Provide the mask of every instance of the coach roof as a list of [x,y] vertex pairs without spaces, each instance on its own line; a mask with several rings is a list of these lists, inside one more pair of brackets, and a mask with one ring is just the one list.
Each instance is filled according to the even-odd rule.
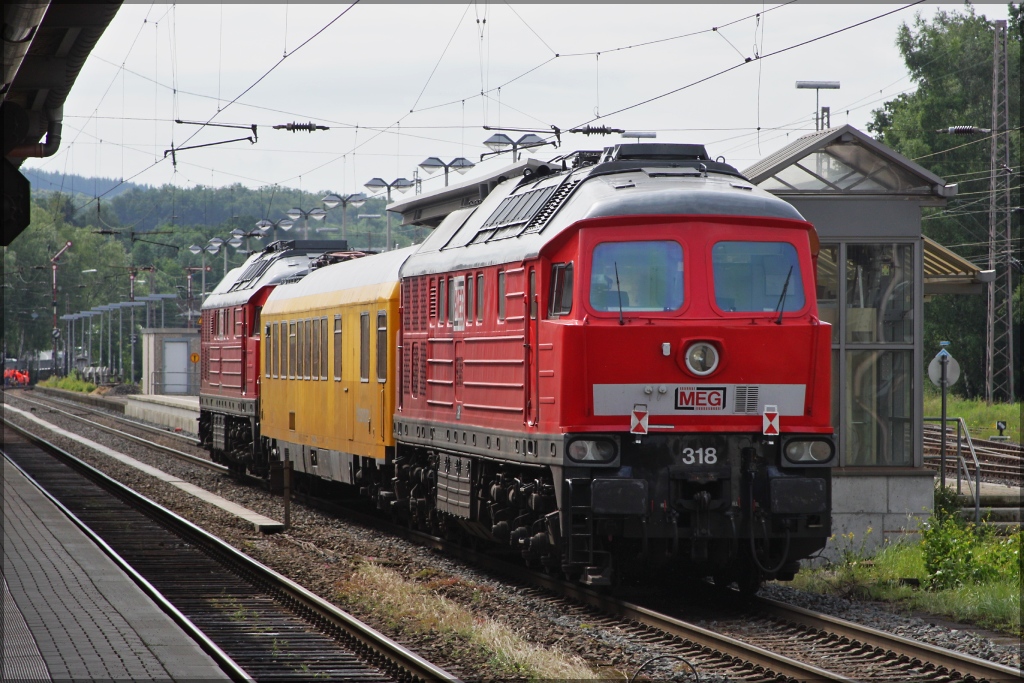
[[337,263],[315,270],[296,282],[277,287],[268,298],[267,303],[268,308],[272,303],[301,297],[328,294],[349,289],[399,282],[399,268],[417,247],[406,248]]

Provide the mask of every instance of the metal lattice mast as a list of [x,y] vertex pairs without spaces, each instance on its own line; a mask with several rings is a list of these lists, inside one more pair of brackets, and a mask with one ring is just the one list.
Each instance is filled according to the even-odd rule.
[[995,400],[1013,401],[1015,397],[1013,363],[1014,357],[1013,346],[1012,283],[1011,184],[1009,124],[1007,33],[1007,21],[997,19],[994,24],[992,120],[992,134],[990,164],[989,243],[988,268],[996,270],[996,277],[988,288],[986,326],[987,357],[986,398],[989,403]]

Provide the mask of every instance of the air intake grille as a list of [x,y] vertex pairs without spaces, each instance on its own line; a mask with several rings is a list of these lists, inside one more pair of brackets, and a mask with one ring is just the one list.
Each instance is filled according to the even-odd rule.
[[734,411],[737,413],[757,413],[759,405],[759,390],[758,386],[736,386]]

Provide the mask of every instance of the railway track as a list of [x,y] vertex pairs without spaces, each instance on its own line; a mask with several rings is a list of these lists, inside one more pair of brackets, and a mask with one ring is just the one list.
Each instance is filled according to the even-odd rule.
[[455,680],[450,674],[428,662],[262,564],[54,446],[4,420],[4,455],[42,487],[54,501],[74,515],[122,567],[145,580],[141,584],[181,625],[195,624],[194,636],[235,680],[278,681],[402,681]]
[[[1024,485],[1024,452],[1020,444],[1014,444],[975,439],[973,443],[980,465],[980,473],[983,480],[1003,482],[1019,486]],[[926,464],[936,469],[940,468],[939,457],[941,449],[942,430],[940,426],[926,423],[923,434],[924,454]],[[956,438],[956,429],[947,427],[947,472],[955,472]],[[969,453],[964,445],[962,454],[968,459],[969,469],[973,470]]]
[[[44,410],[57,413],[94,428],[190,463],[224,474],[230,473],[228,468],[201,456],[197,456],[135,435],[118,428],[89,419],[73,411],[82,411],[92,414],[136,430],[143,430],[184,441],[190,445],[195,445],[195,439],[172,433],[100,410],[84,407],[76,403],[64,401],[47,396],[43,401],[28,398],[19,394],[16,399],[36,407],[34,411]],[[52,404],[65,405],[68,410],[56,407]]]
[[572,600],[611,618],[603,624],[610,625],[625,618],[646,637],[702,670],[731,677],[741,675],[745,680],[758,671],[769,677],[806,681],[890,681],[894,683],[913,681],[1021,681],[1021,670],[897,636],[851,622],[767,599],[742,600],[733,592],[714,588],[717,602],[708,615],[707,605],[699,609],[703,620],[714,620],[714,630],[690,622],[685,615],[694,611],[693,605],[676,605],[666,609],[673,599],[653,598],[632,602],[586,589],[580,585],[509,566],[493,568],[527,584]]
[[654,642],[705,671],[744,680],[822,680],[841,681],[873,679],[885,681],[1021,680],[1019,671],[973,657],[910,640],[825,615],[769,601],[752,602],[737,614],[732,606],[717,617],[714,631],[685,620],[686,605],[669,614],[663,609],[618,600],[522,567],[374,517],[324,502],[318,507],[463,559],[548,594],[572,600],[585,609],[596,610],[589,618],[608,619],[608,625],[630,622],[640,638]]

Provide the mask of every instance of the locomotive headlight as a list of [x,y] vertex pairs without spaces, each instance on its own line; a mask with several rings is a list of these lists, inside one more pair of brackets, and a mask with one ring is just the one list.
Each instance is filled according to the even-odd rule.
[[830,441],[820,440],[793,440],[786,444],[784,452],[786,459],[790,462],[796,464],[821,464],[827,462],[833,457],[834,451],[833,445]]
[[600,439],[588,440],[579,439],[571,442],[568,447],[567,452],[570,459],[577,462],[598,463],[610,462],[616,458],[616,446],[612,441]]
[[706,342],[698,342],[693,344],[686,350],[685,359],[685,363],[688,370],[692,373],[698,376],[705,376],[710,374],[715,371],[719,363],[719,355],[714,346]]

